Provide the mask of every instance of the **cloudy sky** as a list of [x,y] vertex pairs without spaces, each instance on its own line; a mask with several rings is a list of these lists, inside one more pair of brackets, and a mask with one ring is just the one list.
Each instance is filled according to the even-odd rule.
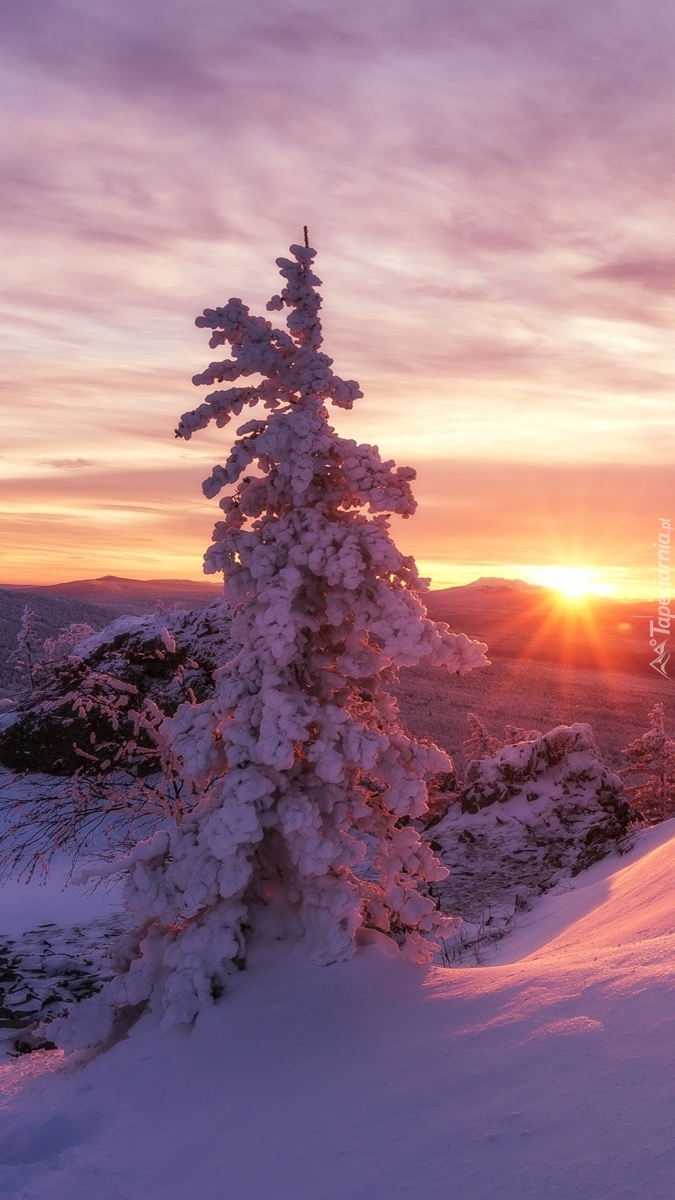
[[675,287],[675,7],[660,0],[214,0],[26,0],[0,8],[3,133],[0,170],[3,253],[1,295],[4,426],[1,445],[2,582],[50,582],[107,573],[198,578],[216,507],[201,496],[200,481],[228,451],[224,431],[203,433],[187,444],[172,438],[176,418],[200,398],[189,379],[213,357],[193,317],[235,294],[259,311],[279,285],[274,260],[308,225],[323,285],[326,346],[342,376],[358,378],[366,395],[351,414],[333,410],[341,433],[378,444],[384,456],[417,467],[420,510],[395,535],[439,587],[492,573],[545,581],[550,567],[575,565],[618,595],[651,595],[658,520],[673,515],[673,322]]

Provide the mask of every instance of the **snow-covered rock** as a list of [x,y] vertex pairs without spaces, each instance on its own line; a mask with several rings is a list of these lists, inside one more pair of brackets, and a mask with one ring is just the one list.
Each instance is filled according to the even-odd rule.
[[496,754],[470,763],[463,791],[443,819],[426,833],[450,872],[448,879],[433,887],[445,910],[489,932],[504,931],[518,906],[526,906],[530,898],[555,886],[562,878],[574,876],[625,843],[629,823],[634,815],[622,793],[622,781],[605,767],[588,724],[557,727],[545,735],[502,748]]
[[16,704],[14,700],[10,698],[2,698],[0,701],[0,737],[4,730],[8,729],[18,718],[18,713],[16,709]]
[[[73,647],[70,657],[51,663],[38,689],[19,698],[0,726],[0,763],[11,769],[65,775],[101,769],[101,764],[108,761],[110,769],[132,765],[147,773],[157,768],[159,757],[152,739],[127,714],[129,710],[139,711],[148,700],[168,717],[186,700],[204,701],[214,690],[213,670],[232,654],[230,606],[218,600],[207,608],[154,615],[120,617]],[[115,749],[135,742],[135,749],[115,758]],[[144,754],[145,762],[138,760],[137,749]]]
[[0,1043],[10,1051],[31,1049],[36,1045],[44,1044],[45,1038],[32,1038],[31,1030],[38,1024],[64,1015],[75,1004],[96,994],[113,975],[111,959],[112,949],[125,929],[124,915],[117,915],[88,921],[83,925],[60,927],[53,923],[44,924],[15,937],[0,936]]

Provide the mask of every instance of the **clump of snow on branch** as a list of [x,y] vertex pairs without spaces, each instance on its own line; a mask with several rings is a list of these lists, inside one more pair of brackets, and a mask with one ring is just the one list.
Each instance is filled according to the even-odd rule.
[[[226,490],[205,563],[206,573],[224,572],[226,599],[235,607],[231,631],[237,651],[216,673],[216,694],[204,703],[182,705],[162,729],[197,805],[182,823],[139,845],[126,861],[127,903],[139,924],[120,960],[122,973],[96,1000],[98,1018],[82,1015],[74,1040],[99,1040],[115,1006],[140,1004],[160,988],[166,1025],[189,1022],[226,987],[228,974],[243,963],[251,928],[294,937],[312,962],[327,964],[350,957],[357,931],[364,924],[394,936],[412,959],[425,962],[434,951],[445,921],[428,889],[448,873],[410,822],[427,812],[426,776],[453,769],[446,753],[405,733],[389,690],[399,667],[426,661],[460,674],[485,663],[484,646],[427,618],[414,559],[401,554],[389,536],[389,513],[409,517],[416,508],[410,485],[416,472],[380,459],[377,448],[340,437],[328,422],[327,402],[347,410],[362,393],[356,383],[333,374],[331,359],[321,351],[320,299],[311,248],[291,246],[292,259],[277,259],[286,286],[267,306],[269,311],[289,310],[285,331],[252,314],[239,298],[205,312],[195,323],[212,330],[210,346],[230,345],[231,357],[210,364],[193,382],[211,384],[260,375],[263,382],[214,392],[178,424],[177,435],[185,439],[212,422],[224,427],[248,405],[268,412],[239,426],[226,463],[215,466],[203,489],[208,498]],[[356,874],[368,842],[374,869],[367,880]]]

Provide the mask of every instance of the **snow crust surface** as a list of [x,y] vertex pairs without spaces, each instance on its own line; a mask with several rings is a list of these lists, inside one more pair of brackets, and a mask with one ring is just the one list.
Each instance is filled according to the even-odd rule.
[[205,1200],[517,1200],[671,1200],[675,1173],[673,1068],[675,1064],[675,822],[642,834],[629,857],[601,862],[568,885],[568,893],[544,897],[487,966],[455,969],[415,965],[399,955],[392,943],[373,931],[352,960],[319,969],[277,944],[259,945],[217,1006],[201,1013],[193,1030],[161,1033],[158,1013],[149,1012],[112,1049],[90,1060],[57,1052],[39,1052],[0,1068],[0,1194],[35,1200],[183,1200],[190,1195]]

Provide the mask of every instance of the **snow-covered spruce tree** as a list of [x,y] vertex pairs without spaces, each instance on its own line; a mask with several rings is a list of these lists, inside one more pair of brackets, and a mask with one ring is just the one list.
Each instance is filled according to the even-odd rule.
[[[225,987],[227,975],[243,961],[248,930],[269,927],[274,914],[311,960],[321,964],[343,960],[353,953],[356,931],[363,925],[393,934],[417,962],[431,956],[444,922],[425,885],[448,873],[410,822],[427,811],[426,775],[452,769],[450,758],[433,744],[414,740],[400,726],[396,704],[386,688],[399,668],[427,659],[460,674],[486,662],[482,645],[427,619],[414,560],[399,553],[389,536],[388,514],[412,515],[416,506],[409,484],[416,472],[380,460],[377,448],[341,438],[328,423],[327,401],[347,410],[362,393],[355,382],[337,378],[323,352],[313,248],[291,246],[292,260],[277,259],[286,287],[266,305],[269,310],[291,309],[284,332],[234,299],[196,319],[197,326],[212,329],[211,348],[229,342],[233,357],[210,365],[194,382],[209,385],[259,374],[263,382],[214,392],[181,419],[176,433],[186,440],[213,420],[223,427],[246,406],[268,410],[240,427],[225,466],[216,466],[203,488],[209,498],[228,487],[204,566],[207,573],[224,572],[226,599],[236,607],[231,633],[240,650],[216,672],[216,694],[201,705],[182,705],[163,730],[197,803],[183,823],[138,846],[128,860],[127,902],[140,924],[120,974],[98,1002],[136,1005],[161,990],[165,1025],[188,1022]],[[356,873],[368,853],[368,870]]]
[[472,712],[467,712],[466,718],[469,729],[469,736],[462,744],[462,748],[467,763],[474,762],[495,754],[501,747],[499,740],[491,736],[481,718]]

